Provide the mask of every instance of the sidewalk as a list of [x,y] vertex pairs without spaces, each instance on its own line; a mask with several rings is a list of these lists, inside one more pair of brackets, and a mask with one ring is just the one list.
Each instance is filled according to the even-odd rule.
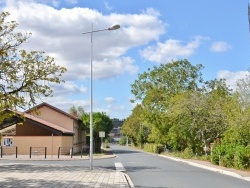
[[47,165],[19,164],[11,163],[6,164],[1,164],[0,177],[0,187],[4,187],[23,188],[32,187],[65,188],[97,188],[108,188],[112,187],[117,188],[119,187],[128,188],[130,187],[127,181],[126,176],[124,173],[117,171],[105,169],[98,169],[90,170],[86,168],[77,166],[69,166]]
[[244,171],[231,168],[227,168],[222,166],[214,165],[211,163],[207,161],[196,160],[188,159],[184,159],[172,157],[165,155],[159,155],[159,156],[173,160],[186,163],[190,165],[205,169],[216,172],[227,175],[231,176],[248,181],[250,181],[250,171]]
[[[89,168],[76,166],[71,166],[67,165],[63,166],[54,165],[36,164],[25,164],[25,161],[40,160],[90,160],[88,156],[73,156],[72,158],[69,156],[62,156],[58,159],[58,156],[46,156],[46,158],[40,155],[36,156],[32,155],[31,160],[29,155],[18,155],[18,158],[14,155],[6,155],[0,158],[0,162],[7,159],[10,163],[1,163],[0,176],[0,188],[4,187],[23,188],[31,187],[35,187],[72,188],[97,188],[118,188],[120,187],[125,188],[129,188],[134,186],[130,179],[125,173],[118,171],[108,169],[98,168],[94,168],[93,170],[89,170]],[[111,158],[116,156],[112,155],[103,155],[101,156],[96,156],[92,157],[95,159]],[[15,161],[23,161],[23,163],[15,163]]]

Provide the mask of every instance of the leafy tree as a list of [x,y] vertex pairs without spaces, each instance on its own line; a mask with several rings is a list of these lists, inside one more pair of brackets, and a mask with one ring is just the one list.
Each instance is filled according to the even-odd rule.
[[84,110],[82,106],[77,107],[77,108],[74,106],[72,106],[69,111],[69,114],[73,115],[77,117],[81,117],[84,113]]
[[[113,128],[113,122],[110,118],[109,116],[108,116],[104,113],[98,112],[94,112],[93,115],[93,136],[94,148],[96,152],[100,152],[101,140],[99,137],[99,133],[100,131],[104,131],[105,133],[105,138],[106,138]],[[90,129],[90,117],[88,113],[83,113],[81,117],[81,118],[83,122],[83,129],[89,131]]]
[[29,38],[31,34],[16,32],[14,31],[18,25],[15,21],[8,22],[6,20],[10,13],[4,12],[0,12],[0,61],[1,59],[0,68],[0,110],[7,108],[15,109],[17,108],[30,107],[36,104],[38,98],[50,96],[52,94],[52,90],[50,86],[51,82],[58,84],[64,81],[59,79],[66,70],[66,68],[56,65],[53,58],[48,56],[43,52],[38,51],[34,51],[28,52],[24,50],[19,50],[20,46]]
[[143,119],[143,111],[142,106],[138,104],[133,110],[132,115],[129,116],[125,121],[122,127],[122,133],[130,138],[135,146],[137,146],[143,144],[146,140],[146,125],[142,125],[145,123]]
[[[169,101],[172,96],[182,92],[191,90],[195,91],[199,89],[198,85],[202,82],[201,72],[200,72],[203,67],[202,65],[198,65],[194,66],[186,60],[179,60],[166,64],[162,64],[158,67],[154,66],[153,70],[148,69],[148,71],[140,74],[138,79],[131,85],[132,89],[131,92],[135,95],[135,99],[141,100],[143,108],[144,116],[148,123],[154,127],[154,131],[159,133],[158,138],[166,136],[171,126],[169,123],[167,112],[169,107]],[[156,138],[155,136],[151,135],[151,138]]]
[[170,102],[169,113],[169,118],[173,124],[168,135],[170,144],[174,145],[172,147],[178,150],[183,150],[188,147],[193,149],[194,152],[201,152],[201,149],[205,146],[209,148],[210,143],[214,141],[216,138],[220,138],[227,129],[229,124],[228,121],[227,106],[231,98],[230,92],[229,88],[225,85],[224,80],[214,80],[207,83],[207,92],[194,91],[190,91],[186,92],[173,96]]

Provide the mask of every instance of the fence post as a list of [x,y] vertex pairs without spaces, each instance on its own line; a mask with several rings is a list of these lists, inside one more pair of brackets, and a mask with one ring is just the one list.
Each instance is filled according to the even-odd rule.
[[45,158],[46,160],[47,148],[47,147],[45,147]]
[[58,158],[59,160],[60,150],[60,146],[58,149]]
[[30,160],[31,158],[32,147],[30,147]]
[[81,146],[81,158],[82,158],[83,146]]
[[73,155],[73,148],[72,146],[71,153],[71,159]]
[[16,159],[18,154],[17,155],[18,150],[16,145]]

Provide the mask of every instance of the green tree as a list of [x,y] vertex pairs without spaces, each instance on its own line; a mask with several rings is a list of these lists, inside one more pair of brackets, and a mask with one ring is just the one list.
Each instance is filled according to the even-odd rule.
[[227,110],[227,106],[231,99],[230,89],[225,84],[224,80],[214,80],[206,83],[206,90],[196,91],[189,91],[181,93],[172,97],[170,101],[170,105],[168,113],[169,117],[172,123],[172,126],[169,132],[169,140],[172,147],[178,150],[183,150],[188,147],[192,148],[194,152],[200,153],[203,147],[209,148],[210,143],[214,141],[215,139],[220,138],[227,129],[229,125],[228,118]]
[[[198,85],[202,82],[201,72],[200,72],[203,67],[202,65],[198,65],[194,66],[186,60],[179,60],[166,64],[162,64],[158,67],[154,66],[153,70],[148,69],[148,71],[143,73],[139,75],[138,79],[131,85],[132,89],[131,91],[134,95],[136,100],[140,100],[143,108],[144,116],[148,123],[154,127],[151,129],[155,131],[151,133],[151,138],[157,138],[157,136],[153,136],[157,133],[159,138],[166,136],[171,126],[168,117],[167,113],[169,106],[169,101],[172,96],[182,92],[191,90],[195,91],[199,89]],[[161,141],[165,142],[164,139]]]
[[[105,133],[105,138],[106,138],[113,128],[113,123],[112,119],[104,113],[100,112],[94,112],[93,115],[93,139],[95,152],[100,152],[101,150],[101,138],[99,138],[99,133],[100,131],[104,131]],[[88,113],[83,113],[81,117],[81,118],[83,122],[83,129],[89,131],[90,129],[90,117]]]
[[59,79],[66,70],[66,68],[56,65],[53,58],[48,56],[43,52],[38,51],[34,51],[28,52],[24,50],[19,50],[21,45],[29,38],[31,34],[16,32],[14,31],[18,25],[15,21],[8,22],[6,20],[10,13],[4,12],[0,12],[0,57],[1,61],[0,66],[0,110],[7,108],[15,109],[17,108],[30,107],[35,105],[38,99],[52,95],[51,83],[59,84],[64,81]]

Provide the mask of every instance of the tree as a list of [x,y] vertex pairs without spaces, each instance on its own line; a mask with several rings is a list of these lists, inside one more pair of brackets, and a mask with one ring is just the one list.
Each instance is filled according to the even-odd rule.
[[169,101],[172,96],[182,92],[191,90],[195,91],[199,89],[198,85],[202,82],[201,72],[200,72],[203,67],[202,65],[198,65],[194,66],[186,60],[179,60],[166,64],[162,64],[158,67],[154,66],[153,70],[148,69],[148,71],[140,74],[138,78],[131,86],[132,87],[131,91],[134,95],[136,99],[141,101],[144,114],[146,121],[155,128],[151,130],[154,130],[162,135],[158,134],[158,138],[166,136],[168,131],[171,126],[168,119],[167,113],[169,105]]
[[84,113],[84,110],[82,106],[77,107],[77,108],[74,106],[72,106],[69,111],[69,114],[73,115],[77,117],[81,117]]
[[132,114],[126,119],[122,127],[122,133],[130,138],[135,146],[137,146],[142,144],[145,142],[146,142],[148,134],[148,129],[143,117],[143,111],[142,106],[138,104],[133,110]]
[[192,148],[194,152],[200,153],[203,147],[209,148],[210,143],[216,139],[222,137],[223,134],[227,129],[229,125],[227,112],[228,110],[228,104],[230,103],[232,96],[230,93],[230,90],[226,85],[224,80],[213,80],[206,83],[206,90],[196,91],[189,91],[181,93],[172,97],[170,101],[169,109],[168,114],[172,124],[169,135],[169,139],[174,148],[178,150],[183,150],[187,147]]
[[4,12],[0,12],[0,61],[1,59],[0,68],[0,110],[7,108],[14,109],[34,106],[39,98],[51,96],[52,92],[52,88],[50,86],[51,82],[58,84],[64,81],[60,78],[66,70],[66,68],[56,65],[53,58],[48,56],[43,52],[38,51],[34,51],[28,52],[24,50],[19,50],[20,46],[29,38],[31,34],[16,32],[15,31],[18,25],[15,21],[7,22],[6,20],[10,13]]
[[242,104],[242,105],[246,107],[246,108],[250,106],[250,68],[248,71],[248,75],[247,73],[246,78],[238,80],[237,82],[237,86],[236,90],[239,95],[240,99],[240,101]]
[[[94,147],[96,152],[100,152],[101,140],[99,137],[99,133],[100,131],[104,131],[105,133],[105,138],[106,138],[113,128],[113,123],[109,116],[108,117],[105,113],[99,112],[94,112],[93,115],[93,137]],[[88,113],[83,113],[81,117],[81,118],[83,122],[83,129],[89,131],[90,129],[90,117]]]

